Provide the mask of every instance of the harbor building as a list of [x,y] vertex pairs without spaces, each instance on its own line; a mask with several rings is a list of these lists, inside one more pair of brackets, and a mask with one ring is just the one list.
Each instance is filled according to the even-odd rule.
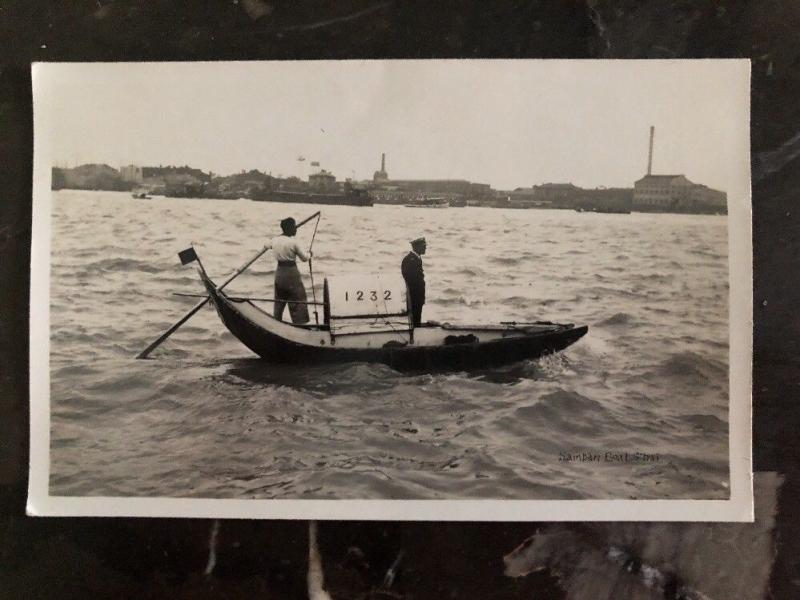
[[552,202],[541,198],[536,192],[535,187],[526,187],[522,188],[518,188],[506,193],[505,204],[502,200],[502,194],[501,194],[496,206],[506,206],[510,208],[519,208],[523,209],[532,208],[552,208]]
[[694,184],[690,192],[691,199],[694,204],[702,207],[707,206],[713,209],[722,209],[718,212],[727,212],[727,195],[725,192],[711,188],[701,184]]
[[656,175],[648,174],[634,183],[634,206],[639,210],[657,210],[661,208],[667,208],[687,197],[690,189],[694,184],[683,175],[677,174]]
[[336,177],[331,173],[323,169],[316,173],[309,175],[308,179],[309,187],[315,190],[324,191],[333,191],[337,189]]
[[117,170],[106,164],[86,164],[71,168],[53,168],[51,185],[52,189],[59,189],[110,190],[122,191],[131,189],[132,184],[123,180]]
[[120,176],[123,181],[133,183],[139,184],[143,183],[144,179],[142,167],[135,165],[120,166]]
[[634,188],[596,188],[594,189],[582,189],[575,200],[573,208],[580,211],[584,211],[626,214],[632,212]]
[[490,184],[473,183],[468,180],[458,180],[387,180],[378,185],[374,182],[370,189],[370,194],[376,203],[393,204],[402,204],[423,197],[435,197],[450,201],[461,201],[486,199],[495,197]]
[[633,188],[605,188],[585,189],[570,183],[548,183],[525,188],[518,188],[508,193],[507,205],[511,208],[542,208],[573,209],[583,211],[625,213],[631,212]]
[[463,202],[494,198],[494,192],[489,184],[475,183],[461,179],[423,179],[413,180],[389,179],[385,164],[386,155],[382,154],[380,171],[376,171],[369,186],[369,193],[375,202],[387,204],[403,204],[424,197],[435,197],[458,204]]
[[659,212],[715,214],[727,214],[727,193],[694,183],[682,174],[670,174],[662,175],[652,174],[654,135],[655,128],[651,126],[648,159],[647,174],[634,183],[633,204],[633,210],[641,212]]
[[187,165],[181,166],[148,166],[142,167],[143,182],[142,186],[154,193],[178,197],[202,197],[206,186],[211,181],[211,175]]
[[727,193],[713,189],[701,184],[694,183],[681,174],[673,175],[655,175],[649,174],[636,181],[634,186],[633,209],[640,212],[674,212],[723,214],[727,212]]
[[385,153],[382,153],[381,163],[381,167],[379,171],[375,171],[373,177],[373,182],[380,182],[388,180],[388,174],[385,167],[385,161],[386,157]]
[[[579,192],[583,191],[581,188],[571,183],[545,183],[541,185],[533,186],[534,194],[538,200],[548,201],[554,204],[568,204],[576,198]],[[565,206],[570,208],[572,206]]]

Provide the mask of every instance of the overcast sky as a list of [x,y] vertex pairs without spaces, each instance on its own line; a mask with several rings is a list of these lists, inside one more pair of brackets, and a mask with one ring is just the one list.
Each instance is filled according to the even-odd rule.
[[222,174],[253,168],[282,175],[307,175],[313,160],[339,177],[371,178],[385,151],[390,178],[463,178],[505,189],[548,182],[571,182],[581,186],[629,186],[646,172],[649,126],[656,126],[653,173],[683,173],[692,180],[737,194],[747,194],[749,162],[749,82],[747,61],[398,61],[90,64],[45,66],[35,71],[36,117],[46,110],[53,160],[63,166],[94,162],[148,165],[188,165]]

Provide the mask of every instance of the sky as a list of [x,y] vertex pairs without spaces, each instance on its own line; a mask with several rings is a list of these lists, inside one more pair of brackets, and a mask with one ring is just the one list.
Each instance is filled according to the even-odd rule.
[[255,168],[275,175],[307,177],[313,160],[340,178],[370,179],[385,151],[389,176],[396,179],[455,178],[487,183],[500,190],[551,182],[570,182],[585,187],[629,187],[646,172],[650,125],[656,126],[653,174],[681,173],[696,182],[737,194],[749,194],[749,64],[745,61],[723,60],[672,61],[432,60],[428,61],[298,61],[278,62],[37,64],[34,68],[35,118],[44,119],[53,162],[62,167],[86,163],[157,165],[188,165],[222,175]]

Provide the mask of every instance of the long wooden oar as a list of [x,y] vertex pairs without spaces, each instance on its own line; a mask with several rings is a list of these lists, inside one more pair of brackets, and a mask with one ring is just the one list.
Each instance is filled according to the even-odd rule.
[[[247,301],[252,302],[261,302],[270,303],[283,302],[287,304],[291,304],[314,305],[323,306],[324,304],[320,302],[296,301],[282,300],[277,300],[273,298],[249,297],[225,295],[230,300],[236,302],[243,302]],[[173,296],[196,298],[208,298],[202,294],[192,293],[173,292]]]
[[318,313],[316,307],[317,304],[316,299],[314,283],[312,261],[313,263],[312,251],[313,245],[315,238],[320,219],[317,218],[309,247],[309,259],[308,261],[312,292],[313,304],[314,307],[313,310],[315,318],[315,324],[319,325]]
[[[210,296],[206,295],[204,299],[197,304],[183,317],[173,325],[139,354],[135,358],[142,359],[147,358],[150,353],[162,343],[183,324],[187,321],[204,306],[210,300]],[[240,268],[235,271],[233,275],[220,286],[219,289],[223,288],[245,270],[269,249],[269,247],[264,247],[251,259]]]
[[[144,359],[183,324],[187,321],[204,306],[210,300],[210,296],[206,296],[203,300],[193,307],[188,313],[172,326],[140,353],[135,357],[138,359]],[[233,275],[220,285],[218,289],[221,290],[248,268],[254,262],[267,251],[270,247],[264,247],[252,258],[248,261],[240,268],[235,271]],[[295,226],[298,228],[319,215],[320,211],[316,212]]]

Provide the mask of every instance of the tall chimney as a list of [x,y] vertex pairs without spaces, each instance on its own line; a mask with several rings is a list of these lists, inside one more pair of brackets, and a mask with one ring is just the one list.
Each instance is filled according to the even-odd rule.
[[385,172],[385,153],[382,153],[381,170],[383,172]]
[[647,174],[648,176],[652,174],[652,161],[653,155],[654,133],[654,126],[650,126],[650,130],[649,153],[648,157],[648,161]]

